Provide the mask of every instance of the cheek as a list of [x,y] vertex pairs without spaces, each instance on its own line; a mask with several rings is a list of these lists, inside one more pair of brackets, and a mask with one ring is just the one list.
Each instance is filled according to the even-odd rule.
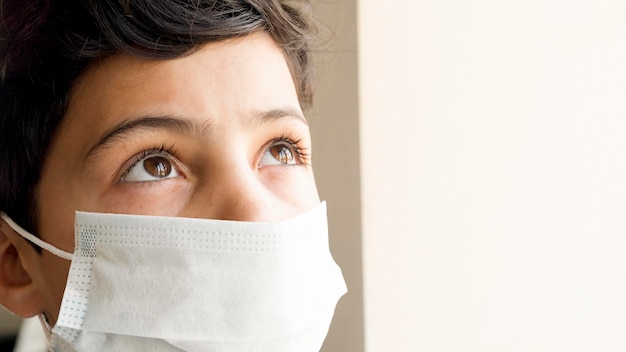
[[120,213],[143,215],[172,216],[177,216],[186,205],[193,192],[192,185],[183,179],[172,179],[153,183],[137,184],[115,184],[100,196],[98,203],[94,204],[95,208],[87,211],[99,212]]
[[285,166],[279,166],[277,167],[267,167],[261,173],[261,178],[266,188],[272,192],[272,194],[283,202],[291,206],[298,211],[293,216],[310,209],[315,206],[320,202],[313,173],[310,167],[294,166],[295,167]]
[[66,284],[67,279],[70,266],[70,261],[62,259],[43,251],[41,256],[42,274],[42,279],[45,289],[41,291],[45,293],[46,305],[45,312],[51,323],[55,322],[59,311]]

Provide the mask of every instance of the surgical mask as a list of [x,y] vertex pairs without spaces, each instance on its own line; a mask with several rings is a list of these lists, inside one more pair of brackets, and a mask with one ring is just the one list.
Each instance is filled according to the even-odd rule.
[[3,215],[13,229],[42,248],[72,261],[58,319],[51,332],[49,351],[200,351],[241,352],[245,351],[300,352],[319,351],[328,330],[337,301],[347,290],[340,270],[329,253],[325,202],[315,208],[288,221],[267,223],[77,212],[75,222],[75,248],[73,254],[66,253],[27,233]]

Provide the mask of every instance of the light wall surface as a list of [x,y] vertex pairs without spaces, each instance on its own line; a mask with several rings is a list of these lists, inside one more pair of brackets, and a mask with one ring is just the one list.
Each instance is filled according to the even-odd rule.
[[[325,351],[409,352],[420,351],[626,351],[626,77],[626,2],[615,0],[533,0],[529,1],[391,0],[383,2],[362,0],[354,2],[321,2],[326,22],[337,26],[337,54],[333,74],[324,78],[322,98],[317,109],[333,116],[333,121],[323,120],[314,130],[316,165],[322,194],[335,201],[330,207],[331,227],[344,229],[331,234],[336,260],[349,265],[345,275],[351,291],[340,305]],[[320,153],[320,144],[329,143],[322,135],[345,134],[344,147]],[[351,187],[348,178],[359,184],[358,196]],[[359,160],[347,164],[346,151]],[[357,68],[358,75],[338,67]],[[349,44],[352,29],[357,41]]]
[[353,352],[364,351],[364,325],[361,234],[361,199],[359,144],[358,81],[357,52],[356,1],[337,1],[327,2],[321,1],[313,2],[315,15],[320,19],[319,32],[320,41],[315,49],[315,65],[317,72],[315,106],[307,115],[311,129],[313,145],[313,163],[321,199],[327,201],[329,216],[330,244],[334,257],[342,269],[349,292],[339,301],[331,329],[323,347],[322,352]]

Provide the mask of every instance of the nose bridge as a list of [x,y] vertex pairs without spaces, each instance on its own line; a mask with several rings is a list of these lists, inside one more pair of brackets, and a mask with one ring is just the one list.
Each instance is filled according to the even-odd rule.
[[260,222],[269,222],[276,221],[275,216],[275,205],[270,192],[266,188],[254,171],[244,167],[226,169],[221,179],[212,186],[217,188],[212,193],[214,198],[212,202],[215,208],[216,218],[224,220],[249,221]]

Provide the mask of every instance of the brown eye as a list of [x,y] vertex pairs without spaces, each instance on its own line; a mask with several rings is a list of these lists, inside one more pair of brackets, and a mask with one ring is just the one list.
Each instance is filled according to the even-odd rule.
[[147,151],[138,156],[136,162],[128,168],[121,180],[123,182],[131,183],[144,182],[151,182],[180,177],[180,175],[174,163],[175,158],[169,153],[165,151],[160,151]]
[[281,164],[296,164],[296,161],[292,151],[286,146],[282,144],[277,144],[269,148],[269,151],[273,158]]
[[143,165],[147,173],[156,178],[162,178],[166,177],[170,174],[172,170],[172,166],[169,160],[163,157],[159,156],[154,156],[144,160]]
[[267,166],[280,166],[309,165],[308,161],[309,159],[309,154],[305,153],[307,149],[306,145],[299,140],[294,141],[294,140],[288,138],[283,137],[270,141],[265,149],[258,163],[258,167],[261,168]]

